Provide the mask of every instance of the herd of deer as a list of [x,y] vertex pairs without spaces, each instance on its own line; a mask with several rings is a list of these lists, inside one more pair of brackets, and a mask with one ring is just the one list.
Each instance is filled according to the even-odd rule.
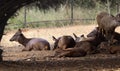
[[[53,35],[52,37],[55,42],[54,41],[54,45],[52,49],[50,47],[50,45],[48,41],[44,39],[40,38],[26,38],[22,33],[21,29],[18,30],[10,40],[10,41],[14,41],[18,42],[24,46],[25,47],[22,51],[40,50],[53,50],[55,51],[55,57],[79,57],[84,56],[88,54],[94,54],[100,52],[100,50],[104,49],[108,51],[113,54],[114,53],[116,53],[120,51],[120,34],[116,32],[115,33],[115,28],[120,25],[120,14],[118,14],[115,16],[112,15],[107,13],[108,12],[101,12],[97,15],[96,19],[97,21],[98,27],[95,27],[94,31],[93,29],[89,34],[88,33],[86,38],[83,33],[79,38],[76,34],[73,33],[73,34],[75,38],[75,40],[72,36],[66,35],[62,36],[58,38],[55,38]],[[3,51],[1,49],[0,51],[0,55],[1,55]],[[1,61],[3,59],[1,58],[0,58]]]

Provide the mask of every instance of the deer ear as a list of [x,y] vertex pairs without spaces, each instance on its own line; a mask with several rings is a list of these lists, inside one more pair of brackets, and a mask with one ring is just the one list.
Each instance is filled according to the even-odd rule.
[[84,34],[82,34],[81,37],[84,37]]
[[77,36],[74,32],[73,34],[76,39],[77,37]]
[[53,41],[54,41],[58,40],[53,36],[52,35]]

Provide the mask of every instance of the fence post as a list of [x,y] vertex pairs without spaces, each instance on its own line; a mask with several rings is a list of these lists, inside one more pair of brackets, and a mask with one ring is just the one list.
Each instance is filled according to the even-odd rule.
[[118,12],[116,13],[120,13],[120,4],[118,2]]
[[71,6],[71,19],[70,24],[73,24],[73,5],[74,3],[73,2],[75,1],[71,0],[70,0]]
[[120,11],[120,5],[118,3],[118,14]]
[[119,9],[117,8],[119,8],[117,3],[116,5],[116,15],[119,11]]
[[111,14],[110,7],[110,2],[111,1],[107,0],[107,5],[108,13]]
[[24,21],[23,25],[24,23],[23,28],[27,27],[26,26],[27,20],[27,14],[26,7],[24,7]]

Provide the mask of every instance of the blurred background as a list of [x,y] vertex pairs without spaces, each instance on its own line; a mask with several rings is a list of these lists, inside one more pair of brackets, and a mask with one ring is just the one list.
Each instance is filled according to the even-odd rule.
[[92,24],[96,24],[95,18],[97,13],[102,12],[100,11],[105,11],[111,14],[115,15],[120,12],[119,8],[120,9],[119,3],[120,5],[120,0],[66,0],[65,4],[60,6],[59,8],[54,10],[54,9],[50,8],[52,9],[46,10],[41,10],[43,9],[39,10],[37,7],[33,7],[34,4],[31,4],[31,8],[30,5],[28,8],[27,6],[23,8],[22,8],[18,11],[16,13],[11,19],[9,19],[8,23],[10,23],[6,26],[6,30],[11,30],[21,28],[36,28],[38,27],[43,28],[48,27],[46,28],[51,27],[62,27],[68,25],[77,25],[75,24],[79,25],[80,24],[85,25]]

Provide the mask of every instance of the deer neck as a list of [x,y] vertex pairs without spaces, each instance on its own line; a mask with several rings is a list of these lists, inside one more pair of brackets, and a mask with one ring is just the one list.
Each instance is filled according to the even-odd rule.
[[27,43],[32,39],[28,38],[27,38],[23,35],[19,41],[18,42],[24,46],[26,47]]

